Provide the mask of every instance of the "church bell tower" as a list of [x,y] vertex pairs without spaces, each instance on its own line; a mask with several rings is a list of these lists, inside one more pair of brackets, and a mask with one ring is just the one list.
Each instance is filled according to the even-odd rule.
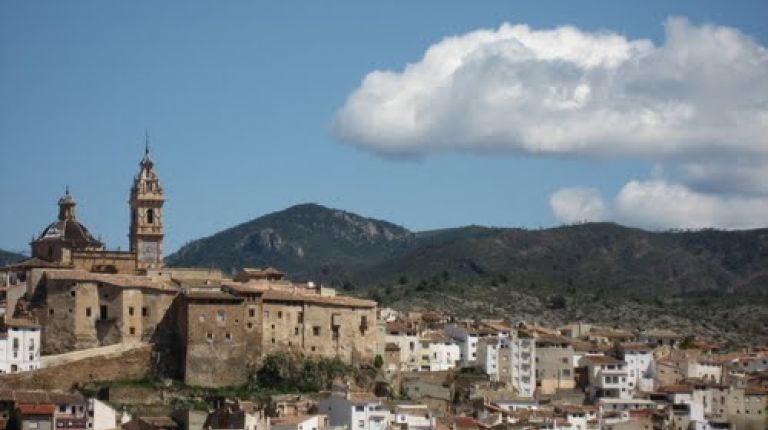
[[144,155],[139,165],[141,169],[135,178],[131,189],[130,200],[131,221],[129,237],[130,250],[136,254],[137,270],[158,269],[163,267],[163,253],[162,244],[164,235],[163,230],[163,223],[162,208],[164,201],[163,193],[149,153],[148,137],[147,135]]

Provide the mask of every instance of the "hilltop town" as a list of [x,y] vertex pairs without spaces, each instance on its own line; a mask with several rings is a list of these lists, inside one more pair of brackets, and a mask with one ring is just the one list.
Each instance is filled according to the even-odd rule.
[[376,301],[342,294],[318,281],[296,282],[278,268],[241,268],[233,275],[211,268],[164,266],[164,191],[147,148],[130,189],[129,251],[107,250],[76,217],[76,198],[67,190],[58,202],[58,217],[31,242],[31,257],[4,267],[0,295],[0,429],[144,430],[229,429],[256,430],[336,430],[615,429],[768,429],[768,347],[732,348],[709,339],[684,336],[663,326],[637,330],[578,321],[550,328],[517,319],[469,319],[464,315],[429,310],[416,312],[380,307]]

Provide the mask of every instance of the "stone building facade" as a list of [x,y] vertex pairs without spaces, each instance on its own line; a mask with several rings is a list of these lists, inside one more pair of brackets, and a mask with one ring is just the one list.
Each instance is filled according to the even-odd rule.
[[182,373],[188,384],[206,386],[244,384],[250,366],[258,363],[265,354],[287,352],[324,357],[337,357],[346,362],[372,362],[377,352],[376,302],[335,295],[335,290],[311,284],[298,285],[285,280],[282,272],[274,268],[258,269],[245,268],[233,279],[225,279],[219,270],[163,268],[163,215],[164,193],[147,148],[141,161],[130,191],[129,251],[110,251],[77,220],[75,213],[76,202],[68,190],[60,200],[58,218],[31,242],[32,258],[5,269],[13,274],[15,291],[26,290],[20,297],[15,297],[10,316],[30,318],[41,326],[40,350],[44,355],[127,342],[154,342],[159,357],[169,372]]
[[130,244],[130,251],[106,250],[102,241],[95,238],[84,225],[77,220],[75,211],[76,201],[67,188],[65,194],[58,201],[59,211],[57,220],[48,225],[39,236],[31,242],[31,258],[20,265],[26,269],[36,267],[40,268],[49,267],[68,268],[110,274],[136,274],[145,273],[147,269],[159,269],[163,267],[163,239],[164,235],[162,209],[164,201],[164,194],[147,147],[139,165],[140,169],[133,182],[130,195],[130,202],[131,223],[128,236]]
[[179,296],[179,306],[177,320],[180,337],[184,379],[186,384],[196,386],[228,386],[244,384],[247,380],[247,358],[243,316],[243,299],[224,292],[211,289],[186,291]]
[[[335,295],[332,289],[292,284],[285,281],[262,281],[241,283],[225,279],[220,286],[189,288],[182,287],[183,292],[179,297],[180,308],[177,319],[182,364],[184,381],[190,385],[211,386],[237,385],[246,382],[248,368],[257,365],[263,356],[273,353],[282,352],[330,358],[337,357],[348,363],[373,362],[378,337],[375,328],[376,302]],[[209,375],[200,375],[203,369],[208,369]],[[212,379],[211,374],[220,375]]]
[[169,280],[148,278],[144,276],[99,274],[78,270],[46,269],[31,301],[31,308],[36,318],[44,328],[42,337],[43,353],[48,354],[100,346],[123,342],[147,341],[151,339],[157,327],[165,316],[178,291]]

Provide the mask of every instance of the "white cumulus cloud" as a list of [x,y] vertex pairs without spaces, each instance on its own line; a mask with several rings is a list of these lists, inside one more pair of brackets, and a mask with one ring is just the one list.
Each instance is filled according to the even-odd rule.
[[714,154],[768,155],[768,50],[736,29],[710,25],[693,25],[680,17],[667,20],[664,41],[658,46],[646,39],[630,40],[620,34],[606,31],[590,32],[567,26],[542,31],[523,25],[504,24],[494,30],[480,30],[448,38],[431,45],[422,58],[399,71],[374,71],[368,74],[336,114],[334,129],[338,139],[385,154],[421,154],[444,150],[510,152],[561,155],[665,156],[704,157]]
[[595,213],[603,215],[610,214],[613,220],[623,224],[653,229],[692,229],[703,228],[744,229],[765,227],[768,216],[768,196],[758,196],[723,195],[699,192],[683,184],[673,182],[660,178],[645,180],[633,180],[624,185],[614,198],[610,204],[606,204],[602,197],[596,190],[587,188],[564,188],[550,195],[550,205],[554,215],[561,222],[572,223],[588,220],[598,220],[602,217],[589,217],[583,214]]
[[561,189],[551,195],[549,201],[550,206],[556,218],[561,222],[570,224],[587,221],[600,221],[604,219],[606,215],[606,209],[605,204],[598,190],[592,188],[574,187]]

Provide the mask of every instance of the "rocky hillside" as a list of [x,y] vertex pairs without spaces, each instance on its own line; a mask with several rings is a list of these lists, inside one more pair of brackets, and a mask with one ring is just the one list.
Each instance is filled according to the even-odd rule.
[[218,267],[229,273],[243,267],[275,266],[295,277],[305,277],[340,280],[348,278],[353,272],[401,254],[415,245],[415,236],[406,229],[384,221],[367,218],[337,209],[331,209],[315,204],[302,204],[252,220],[202,239],[191,242],[165,260],[169,266],[185,266]]

